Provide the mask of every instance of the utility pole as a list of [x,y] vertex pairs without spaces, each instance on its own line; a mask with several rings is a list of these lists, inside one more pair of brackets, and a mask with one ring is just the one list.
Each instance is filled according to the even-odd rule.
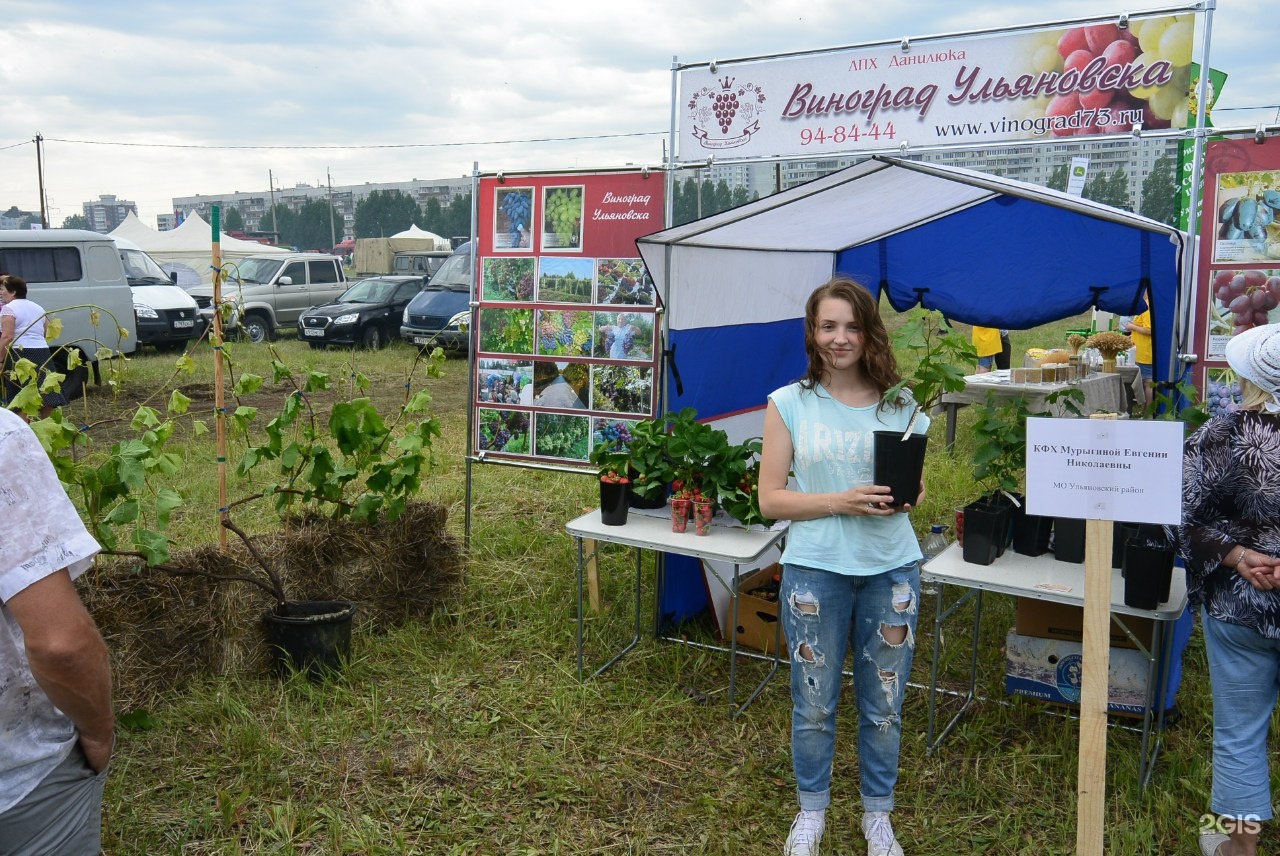
[[42,229],[48,229],[47,203],[44,182],[44,172],[42,152],[42,148],[43,136],[38,132],[34,139],[37,156],[38,186],[40,207],[41,223]]
[[330,248],[337,246],[334,219],[334,213],[332,187],[331,175],[327,166],[326,173],[328,192],[329,215],[331,230],[331,241]]
[[275,203],[274,192],[273,173],[269,169],[269,194],[271,202],[272,228],[274,235],[276,244],[280,243],[280,237],[278,229],[277,218]]

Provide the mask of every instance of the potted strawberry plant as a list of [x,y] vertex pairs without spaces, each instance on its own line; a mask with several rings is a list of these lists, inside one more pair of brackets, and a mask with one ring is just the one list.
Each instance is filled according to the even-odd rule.
[[630,495],[631,480],[624,475],[620,475],[616,469],[608,469],[599,474],[600,492],[600,506],[603,525],[620,526],[626,525]]

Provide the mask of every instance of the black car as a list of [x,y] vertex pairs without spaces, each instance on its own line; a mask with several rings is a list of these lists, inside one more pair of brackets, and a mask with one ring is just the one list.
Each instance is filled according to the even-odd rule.
[[317,348],[330,344],[355,345],[376,349],[396,338],[397,329],[404,309],[425,284],[422,276],[393,276],[389,275],[366,278],[356,281],[334,302],[311,308],[302,313],[298,321],[299,337]]
[[439,346],[447,350],[465,351],[469,345],[470,294],[472,287],[474,261],[468,241],[453,251],[452,255],[431,279],[429,285],[408,304],[403,313],[400,335],[406,342],[420,346]]

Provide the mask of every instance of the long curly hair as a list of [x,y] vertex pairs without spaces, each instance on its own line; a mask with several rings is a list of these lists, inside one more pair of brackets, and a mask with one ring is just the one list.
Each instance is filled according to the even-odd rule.
[[850,304],[863,336],[862,372],[881,395],[901,379],[886,328],[880,316],[877,303],[865,286],[848,276],[838,275],[813,291],[806,302],[805,319],[805,348],[808,359],[807,371],[799,383],[803,388],[813,390],[827,371],[827,365],[816,343],[816,329],[818,308],[822,300],[829,298],[844,300]]

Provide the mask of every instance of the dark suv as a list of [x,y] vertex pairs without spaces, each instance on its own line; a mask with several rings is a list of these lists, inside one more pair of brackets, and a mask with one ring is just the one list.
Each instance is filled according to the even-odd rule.
[[474,265],[470,241],[455,250],[432,278],[426,288],[413,298],[403,312],[400,334],[402,339],[417,346],[439,346],[447,350],[466,351],[469,346],[470,334],[467,328],[471,315],[469,302],[472,289]]

